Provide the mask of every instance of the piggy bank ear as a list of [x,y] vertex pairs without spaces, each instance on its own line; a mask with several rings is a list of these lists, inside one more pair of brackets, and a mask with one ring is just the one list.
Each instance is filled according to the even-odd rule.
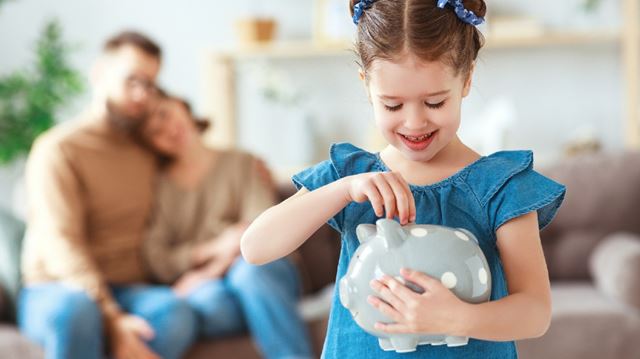
[[387,219],[379,219],[376,224],[378,235],[382,237],[384,241],[386,249],[389,250],[389,249],[401,246],[406,238],[406,234],[403,229],[399,223],[393,220]]
[[356,230],[356,234],[358,239],[360,243],[364,243],[369,240],[373,238],[376,234],[376,228],[374,225],[370,224],[361,224],[357,226]]

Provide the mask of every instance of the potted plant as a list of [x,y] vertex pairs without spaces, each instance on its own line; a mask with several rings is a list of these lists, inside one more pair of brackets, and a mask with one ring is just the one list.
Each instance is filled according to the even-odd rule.
[[[69,65],[68,56],[72,48],[63,41],[61,25],[55,19],[46,24],[35,46],[35,64],[0,77],[0,179],[2,190],[0,196],[4,200],[11,197],[12,189],[22,175],[24,160],[37,136],[54,125],[57,113],[82,91],[82,76]],[[0,0],[0,4],[6,0]]]

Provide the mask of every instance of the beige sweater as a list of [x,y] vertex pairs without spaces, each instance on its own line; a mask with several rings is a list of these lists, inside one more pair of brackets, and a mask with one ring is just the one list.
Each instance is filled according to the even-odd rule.
[[27,233],[23,255],[23,274],[26,285],[55,281],[79,288],[95,299],[108,319],[119,313],[120,309],[112,297],[108,285],[142,282],[147,280],[141,253],[142,241],[152,202],[153,181],[156,173],[155,161],[151,154],[135,143],[125,134],[115,129],[106,119],[84,114],[79,119],[58,126],[39,137],[34,145],[27,164],[26,175],[29,206]]
[[158,282],[171,284],[182,274],[192,268],[191,257],[193,247],[197,244],[213,240],[229,226],[239,222],[251,222],[262,212],[275,204],[275,194],[272,187],[258,171],[257,160],[247,153],[231,150],[219,152],[219,153],[204,179],[195,190],[186,190],[173,183],[166,175],[160,175],[157,184],[155,210],[144,247],[145,257],[152,276]]

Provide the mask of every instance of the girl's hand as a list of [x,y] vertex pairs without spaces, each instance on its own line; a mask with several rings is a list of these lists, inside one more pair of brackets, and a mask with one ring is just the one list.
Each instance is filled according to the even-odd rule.
[[424,294],[417,293],[408,288],[397,280],[388,276],[384,276],[379,280],[373,280],[370,285],[380,297],[368,296],[368,302],[377,309],[391,319],[395,323],[376,323],[375,328],[387,333],[443,334],[456,335],[459,325],[464,319],[462,314],[467,304],[458,298],[438,280],[416,271],[406,269],[402,269],[401,274],[404,279],[414,283],[425,289]]
[[372,172],[346,177],[348,181],[348,193],[350,200],[359,203],[369,200],[370,201],[377,216],[391,219],[397,215],[402,225],[415,221],[416,217],[415,201],[408,184],[398,172]]

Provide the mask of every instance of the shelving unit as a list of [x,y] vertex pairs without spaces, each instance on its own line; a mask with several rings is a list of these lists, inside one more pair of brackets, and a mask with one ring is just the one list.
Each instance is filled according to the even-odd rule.
[[[207,54],[204,71],[205,81],[204,95],[210,101],[205,101],[205,111],[207,116],[216,120],[216,130],[207,135],[207,142],[218,147],[234,147],[237,143],[235,119],[236,119],[235,76],[236,62],[240,60],[259,59],[296,59],[347,56],[353,56],[352,45],[348,43],[328,44],[320,44],[309,41],[300,41],[239,48],[226,51],[213,51]],[[637,105],[640,101],[640,0],[624,0],[622,7],[624,25],[620,31],[574,32],[547,32],[543,36],[516,38],[503,38],[487,37],[486,51],[505,49],[529,49],[559,46],[580,46],[604,44],[612,44],[619,45],[624,79],[625,107],[625,147],[629,149],[640,149],[640,109]]]

